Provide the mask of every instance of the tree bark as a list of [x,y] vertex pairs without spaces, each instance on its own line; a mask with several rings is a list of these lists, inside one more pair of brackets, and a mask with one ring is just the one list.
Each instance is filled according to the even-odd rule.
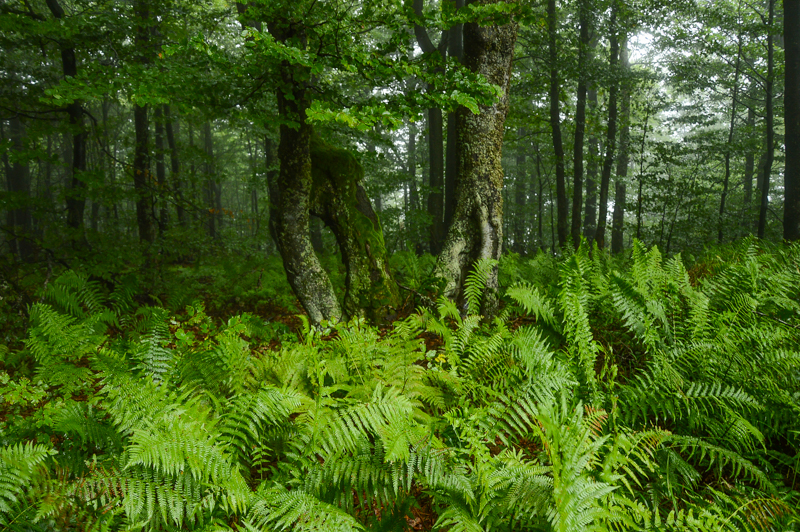
[[[622,252],[624,245],[623,241],[624,231],[624,215],[626,207],[626,184],[629,163],[630,125],[630,109],[631,91],[629,83],[626,78],[623,83],[621,110],[621,118],[622,126],[620,132],[620,144],[617,159],[617,168],[616,172],[614,210],[612,217],[612,236],[611,251],[615,254]],[[627,40],[623,40],[620,52],[620,67],[624,77],[629,71]]]
[[717,241],[722,244],[723,238],[724,220],[726,203],[731,173],[731,156],[733,148],[733,141],[735,128],[738,97],[740,67],[742,48],[742,37],[740,32],[738,39],[738,46],[733,89],[732,87],[730,124],[724,159],[725,172],[723,182],[723,188],[720,200]]
[[[138,231],[140,241],[151,243],[155,240],[153,204],[153,181],[150,170],[149,120],[147,104],[143,106],[136,104],[134,108],[135,144],[133,167],[134,179],[134,187],[136,194],[136,211]],[[149,62],[146,52],[149,45],[149,32],[148,21],[150,17],[149,4],[146,0],[134,0],[134,8],[136,23],[136,30],[135,41],[139,56],[137,61],[146,66]]]
[[[589,243],[593,242],[596,230],[597,214],[597,177],[598,147],[598,139],[593,131],[589,134],[588,145],[588,166],[586,174],[586,198],[584,210],[584,236]],[[587,97],[590,110],[594,111],[597,107],[597,89],[591,86],[588,90]],[[593,117],[595,113],[591,113]]]
[[[67,209],[67,226],[77,231],[76,242],[83,239],[83,222],[86,199],[86,185],[81,178],[86,169],[86,135],[83,125],[83,111],[81,102],[77,100],[67,105],[66,109],[72,132],[72,177],[66,199]],[[77,61],[74,49],[64,43],[60,43],[60,48],[63,74],[66,79],[77,75]],[[46,0],[47,5],[54,18],[60,21],[64,19],[65,12],[57,0]]]
[[606,153],[601,178],[599,204],[599,213],[595,241],[600,249],[605,248],[605,235],[607,223],[608,193],[616,145],[618,78],[618,64],[619,46],[618,31],[616,22],[618,7],[618,1],[614,1],[611,7],[610,24],[610,48],[609,67],[611,78],[610,82],[608,108],[608,118],[606,142]]
[[515,181],[514,230],[514,238],[513,251],[521,255],[526,254],[526,240],[527,226],[525,213],[527,196],[527,190],[528,180],[526,174],[526,156],[525,147],[522,143],[525,133],[524,128],[519,128],[517,133],[519,144],[517,148]]
[[[501,26],[481,26],[472,22],[464,26],[464,63],[471,71],[482,74],[488,81],[502,88],[502,96],[490,106],[479,105],[480,114],[474,115],[464,108],[457,111],[458,147],[458,179],[455,192],[456,204],[454,217],[437,264],[437,274],[446,280],[445,296],[456,299],[461,309],[463,304],[463,283],[469,271],[479,259],[500,259],[502,243],[502,198],[503,172],[501,161],[504,124],[508,109],[508,96],[517,26],[513,23]],[[481,310],[484,316],[493,316],[497,308],[497,268],[493,267],[488,277]],[[478,4],[497,3],[490,0],[476,0]]]
[[167,228],[168,218],[166,204],[166,170],[164,154],[164,123],[163,106],[159,105],[154,108],[155,136],[156,181],[157,189],[157,195],[159,206],[158,226],[159,234],[163,235]]
[[[743,200],[741,226],[746,234],[751,230],[751,219],[753,182],[753,178],[756,174],[755,163],[755,152],[748,147],[745,155],[745,159],[743,179]],[[748,108],[747,127],[748,131],[753,130],[755,125],[755,110],[751,104]]]
[[205,161],[203,165],[203,169],[205,176],[205,183],[204,187],[206,208],[208,213],[206,221],[208,234],[212,239],[216,239],[218,235],[217,229],[216,195],[214,154],[213,149],[213,137],[211,129],[210,122],[204,122],[203,131]]
[[[435,255],[440,252],[445,235],[444,206],[444,143],[442,110],[438,108],[429,108],[428,113],[429,176],[428,212],[432,219],[429,243],[431,253]],[[439,45],[434,46],[425,28],[415,23],[414,31],[419,45],[425,54],[438,53],[443,61],[446,57],[446,52],[448,45],[447,30],[443,30]],[[423,0],[414,0],[413,4],[416,15],[421,17],[423,13]]]
[[785,111],[785,137],[786,157],[784,182],[785,192],[784,215],[784,227],[783,238],[788,241],[795,241],[800,240],[800,3],[796,0],[784,0],[784,31],[786,64],[785,69],[785,93],[784,97]]
[[764,238],[765,234],[768,202],[770,176],[774,155],[774,130],[773,123],[774,119],[773,104],[774,64],[774,38],[773,34],[774,10],[775,0],[768,0],[768,22],[767,26],[768,36],[767,46],[768,52],[768,71],[765,85],[766,111],[766,162],[764,168],[764,175],[762,180],[760,206],[757,233],[758,238]]
[[305,122],[305,111],[309,104],[304,88],[293,78],[296,69],[287,64],[281,68],[281,77],[289,92],[285,95],[283,90],[278,90],[278,103],[281,116],[292,120],[299,124],[295,129],[283,123],[280,127],[280,138],[278,152],[280,167],[277,177],[270,189],[270,220],[276,245],[281,255],[289,283],[312,323],[317,324],[324,320],[338,320],[343,316],[330,280],[313,249],[309,234],[309,210],[312,185],[311,143],[312,127]]
[[183,201],[182,178],[180,171],[180,161],[178,149],[175,137],[178,129],[177,117],[173,123],[171,116],[170,106],[165,104],[163,107],[163,111],[165,122],[165,128],[167,143],[170,153],[171,170],[170,179],[171,187],[174,193],[174,197],[176,205],[176,212],[178,224],[182,226],[185,224],[185,209]]
[[555,160],[557,196],[557,222],[558,244],[562,249],[567,241],[567,218],[568,214],[565,175],[564,153],[560,125],[560,117],[559,102],[560,92],[558,75],[557,48],[557,16],[555,0],[548,0],[547,7],[549,40],[550,84],[549,94],[550,106],[550,123],[552,131]]
[[590,51],[590,0],[582,0],[579,5],[580,32],[579,39],[578,74],[577,96],[575,120],[575,134],[573,154],[573,192],[571,230],[573,246],[577,249],[580,244],[581,234],[581,212],[583,204],[584,143],[586,119],[587,74],[588,58]]
[[[12,164],[8,156],[8,152],[3,152],[3,161],[5,169],[7,190],[9,194],[11,206],[7,207],[6,220],[8,233],[7,237],[11,253],[24,262],[28,261],[32,258],[33,248],[30,240],[32,224],[30,197],[30,172],[28,162],[23,163],[17,157]],[[24,127],[18,116],[13,116],[10,120],[10,152],[21,153],[24,149]],[[6,135],[0,135],[1,139]]]

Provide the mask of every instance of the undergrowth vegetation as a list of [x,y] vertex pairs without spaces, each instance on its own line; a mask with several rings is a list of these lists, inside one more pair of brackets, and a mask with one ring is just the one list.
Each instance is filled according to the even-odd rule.
[[[584,248],[560,261],[541,255],[529,261],[513,255],[500,265],[506,303],[500,315],[488,321],[477,315],[486,271],[495,265],[482,262],[469,280],[467,309],[446,300],[422,301],[419,310],[383,329],[357,321],[311,328],[301,319],[298,332],[250,312],[222,320],[177,288],[174,301],[142,300],[134,283],[104,283],[72,270],[51,281],[29,308],[30,321],[23,347],[3,348],[0,378],[0,527],[9,530],[341,530],[558,531],[605,530],[798,530],[800,521],[800,246],[768,248],[750,239],[686,268],[680,256],[668,259],[638,243],[623,261]],[[231,274],[250,283],[237,297],[246,302],[281,297],[263,271],[250,264]],[[392,259],[408,291],[425,290],[430,263],[409,254]]]

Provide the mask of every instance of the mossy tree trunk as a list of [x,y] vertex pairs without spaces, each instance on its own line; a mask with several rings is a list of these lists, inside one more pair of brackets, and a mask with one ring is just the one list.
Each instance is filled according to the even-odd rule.
[[293,121],[297,124],[294,128],[285,123],[281,125],[278,155],[280,166],[277,178],[270,185],[270,225],[276,245],[281,255],[289,283],[312,323],[317,324],[324,320],[339,320],[342,315],[332,284],[314,251],[309,232],[309,206],[312,187],[311,141],[312,127],[305,122],[305,111],[309,104],[303,82],[296,80],[297,70],[285,64],[281,70],[283,89],[278,91],[278,107],[282,117]]
[[375,322],[380,321],[396,309],[399,302],[398,288],[389,271],[387,255],[380,222],[362,185],[363,168],[349,151],[326,144],[316,137],[311,140],[311,158],[313,182],[311,212],[323,220],[336,237],[346,269],[346,290],[342,309],[346,317],[363,317]]
[[[464,26],[464,64],[471,70],[482,74],[487,80],[503,89],[502,97],[489,106],[481,105],[479,114],[475,115],[465,109],[459,109],[457,116],[458,169],[455,195],[456,203],[453,221],[437,263],[437,275],[446,280],[445,295],[463,302],[463,283],[470,269],[477,260],[482,258],[499,259],[502,245],[502,202],[503,170],[501,164],[502,144],[505,120],[508,110],[508,92],[517,27],[514,23],[498,26],[482,26],[472,23]],[[481,311],[485,316],[493,316],[497,307],[497,267],[489,276]],[[478,0],[483,4],[496,3],[489,0]]]

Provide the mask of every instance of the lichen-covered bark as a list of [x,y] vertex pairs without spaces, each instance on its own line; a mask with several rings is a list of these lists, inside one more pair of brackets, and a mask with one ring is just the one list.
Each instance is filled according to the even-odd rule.
[[298,125],[293,128],[286,124],[281,125],[278,152],[280,167],[277,177],[270,185],[270,225],[276,245],[281,255],[289,283],[312,323],[317,324],[324,320],[338,320],[341,316],[341,310],[329,278],[314,251],[309,235],[309,206],[312,184],[311,143],[312,127],[305,122],[305,110],[308,105],[304,88],[294,79],[292,69],[287,65],[281,70],[286,92],[278,90],[278,106],[282,117],[295,120]]
[[331,146],[314,137],[311,142],[311,156],[313,184],[311,211],[328,225],[336,237],[346,269],[346,290],[343,305],[345,317],[363,317],[375,322],[382,320],[399,305],[398,289],[389,271],[387,255],[380,223],[364,190],[360,183],[363,177],[363,169],[353,155],[345,150]]
[[[463,108],[457,112],[458,176],[455,193],[456,203],[454,217],[437,264],[437,275],[446,280],[445,295],[462,303],[463,281],[476,260],[483,258],[499,259],[502,245],[502,199],[503,173],[501,159],[504,124],[508,109],[508,92],[517,27],[514,23],[501,26],[480,26],[473,23],[464,26],[464,64],[474,72],[478,72],[503,89],[503,96],[489,106],[480,106],[480,113],[476,115]],[[486,316],[494,315],[497,305],[497,268],[488,280],[481,312]],[[495,3],[488,0],[482,0],[477,3]]]

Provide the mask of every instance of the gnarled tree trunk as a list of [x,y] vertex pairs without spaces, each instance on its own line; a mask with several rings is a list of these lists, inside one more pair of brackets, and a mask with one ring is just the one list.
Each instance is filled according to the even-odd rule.
[[[501,164],[502,145],[505,119],[508,111],[508,94],[517,26],[512,23],[501,26],[483,26],[473,23],[464,26],[465,57],[463,62],[471,71],[480,73],[490,82],[503,88],[502,96],[490,106],[481,105],[477,116],[462,108],[457,113],[458,168],[455,195],[456,203],[454,217],[437,264],[437,274],[446,280],[445,295],[462,303],[463,295],[462,285],[469,270],[478,259],[499,259],[502,245],[502,200],[503,170]],[[485,316],[494,315],[497,307],[497,270],[495,267],[488,280],[481,310]],[[484,0],[479,0],[475,3],[497,3]]]
[[313,182],[310,206],[311,212],[325,222],[336,237],[346,269],[346,287],[343,308],[346,317],[364,317],[374,322],[379,321],[395,310],[399,303],[398,289],[389,272],[387,255],[380,222],[362,185],[363,169],[353,155],[348,151],[328,145],[316,137],[311,140],[310,150]]

